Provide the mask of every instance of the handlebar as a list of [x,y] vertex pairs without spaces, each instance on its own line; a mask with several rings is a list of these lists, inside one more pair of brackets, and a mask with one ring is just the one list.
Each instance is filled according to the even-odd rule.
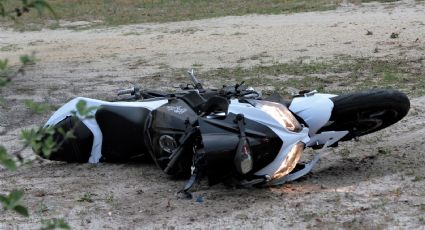
[[189,76],[194,84],[194,87],[197,89],[203,89],[202,84],[198,81],[196,77],[193,69],[189,70],[191,71],[188,71]]
[[[130,97],[117,99],[120,101],[125,101],[143,99],[147,99],[161,97],[174,97],[177,95],[182,95],[186,94],[190,90],[197,90],[200,95],[207,96],[216,95],[225,97],[229,99],[234,98],[241,98],[241,97],[254,99],[261,98],[261,92],[256,91],[251,87],[246,87],[243,81],[242,83],[229,86],[224,86],[220,89],[204,89],[201,84],[196,77],[193,69],[187,72],[192,81],[194,85],[188,84],[186,87],[182,86],[179,87],[184,91],[182,92],[167,93],[156,91],[146,91],[137,86],[134,86],[128,89],[119,90],[117,93],[118,96],[125,95],[130,95]],[[193,87],[194,88],[190,88],[189,85]]]

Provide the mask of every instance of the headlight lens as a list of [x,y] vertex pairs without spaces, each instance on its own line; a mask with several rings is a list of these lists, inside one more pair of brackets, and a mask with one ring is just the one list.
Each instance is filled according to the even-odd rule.
[[279,103],[272,102],[266,101],[255,101],[255,107],[260,109],[268,114],[281,124],[283,126],[289,130],[293,132],[300,132],[302,129],[301,125],[287,108],[287,107]]
[[296,144],[295,144],[290,151],[276,172],[273,174],[272,179],[278,179],[290,173],[296,166],[299,160],[304,149],[304,143],[300,142]]

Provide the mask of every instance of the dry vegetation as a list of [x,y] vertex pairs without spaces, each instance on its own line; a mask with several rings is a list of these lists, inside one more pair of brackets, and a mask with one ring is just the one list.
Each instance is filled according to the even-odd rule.
[[[164,22],[188,20],[234,15],[259,14],[276,14],[326,10],[334,9],[343,2],[359,4],[363,2],[370,2],[371,0],[274,0],[265,1],[263,0],[250,0],[242,1],[236,0],[220,1],[198,0],[51,0],[50,3],[62,20],[71,21],[98,21],[95,25],[120,25],[136,23],[157,22]],[[25,17],[20,25],[13,25],[17,28],[30,30],[39,29],[45,26],[52,28],[56,28],[60,26],[57,22],[53,21],[51,16],[45,15],[40,19],[36,12],[32,12],[29,16]],[[394,2],[398,0],[377,0],[381,2]],[[8,1],[9,6],[13,8],[14,1]]]
[[[422,63],[422,58],[410,60],[403,59],[387,60],[368,58],[359,58],[346,56],[342,56],[331,60],[316,61],[303,63],[303,59],[296,61],[284,63],[275,63],[247,68],[238,67],[234,68],[223,68],[209,71],[201,72],[201,75],[209,81],[213,86],[218,87],[224,83],[240,82],[245,81],[246,84],[256,86],[265,89],[264,93],[270,93],[276,91],[289,97],[295,90],[303,90],[316,89],[322,92],[334,93],[339,94],[344,92],[374,88],[395,88],[403,91],[411,96],[420,96],[425,95],[425,67]],[[169,69],[166,75],[173,76],[182,74],[185,70],[177,70]]]

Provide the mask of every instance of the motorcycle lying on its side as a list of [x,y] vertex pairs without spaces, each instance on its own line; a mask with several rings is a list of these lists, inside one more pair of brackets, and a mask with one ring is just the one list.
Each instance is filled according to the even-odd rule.
[[[46,123],[46,127],[51,125],[57,130],[66,131],[72,129],[75,137],[71,139],[65,139],[58,133],[53,137],[62,146],[49,156],[50,160],[73,162],[131,162],[149,156],[166,174],[190,178],[184,189],[185,192],[199,179],[206,176],[210,185],[225,181],[231,181],[240,186],[273,186],[297,179],[308,173],[320,158],[320,150],[311,161],[305,164],[298,164],[304,148],[323,149],[337,146],[339,142],[346,141],[380,130],[393,124],[402,119],[407,113],[410,107],[410,102],[406,95],[396,90],[384,89],[376,89],[339,95],[325,94],[309,91],[300,92],[289,101],[284,100],[279,94],[275,93],[265,98],[258,92],[241,84],[226,86],[220,89],[204,89],[192,71],[188,73],[194,83],[183,87],[181,92],[169,93],[145,90],[135,87],[131,89],[119,91],[118,96],[128,96],[118,101],[111,102],[79,97],[70,101],[57,110]],[[79,100],[84,100],[88,106],[96,106],[91,118],[84,118],[73,112]]]

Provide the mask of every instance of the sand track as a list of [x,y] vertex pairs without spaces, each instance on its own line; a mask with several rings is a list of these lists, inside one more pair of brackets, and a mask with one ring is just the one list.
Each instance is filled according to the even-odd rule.
[[[240,226],[269,229],[314,227],[368,229],[391,228],[425,228],[425,156],[424,125],[425,97],[412,99],[412,109],[404,120],[388,129],[363,138],[358,142],[346,142],[322,159],[313,173],[298,181],[279,188],[245,190],[224,188],[221,184],[210,188],[203,183],[194,193],[195,198],[201,195],[205,202],[179,200],[174,194],[185,182],[170,180],[152,164],[132,165],[110,164],[92,165],[64,164],[45,161],[26,166],[15,172],[0,171],[0,193],[22,187],[26,193],[25,201],[31,211],[29,220],[12,214],[0,212],[0,229],[37,229],[41,219],[63,217],[76,229],[110,228],[114,229],[153,228],[165,229],[184,228],[236,228]],[[0,52],[0,59],[36,51],[41,61],[29,70],[27,75],[16,78],[8,88],[0,91],[5,100],[0,109],[0,142],[12,151],[19,148],[18,134],[20,129],[43,123],[50,114],[32,115],[23,106],[23,99],[32,99],[58,105],[75,96],[107,97],[112,90],[134,83],[152,81],[151,86],[173,84],[160,79],[143,78],[167,68],[187,68],[195,64],[206,70],[222,67],[248,66],[290,61],[306,57],[310,59],[333,58],[339,55],[388,59],[396,58],[417,59],[424,56],[425,38],[425,4],[406,1],[398,4],[370,4],[362,6],[346,6],[333,11],[266,16],[252,15],[160,24],[146,24],[78,31],[60,29],[21,33],[0,29],[0,47],[7,47]],[[91,193],[92,202],[78,202],[87,193]],[[390,39],[390,33],[399,33],[398,39]],[[365,35],[368,29],[374,35]]]

